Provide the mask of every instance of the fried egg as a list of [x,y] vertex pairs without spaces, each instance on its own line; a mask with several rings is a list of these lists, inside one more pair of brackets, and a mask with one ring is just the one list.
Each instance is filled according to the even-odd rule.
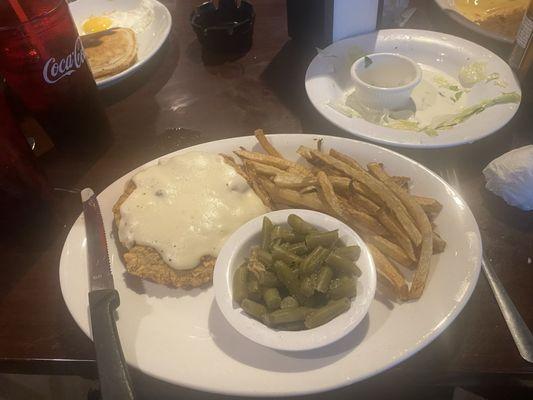
[[130,28],[137,34],[145,31],[154,19],[154,10],[152,4],[147,0],[141,0],[138,7],[126,11],[118,10],[107,12],[101,15],[93,15],[86,19],[81,25],[80,34],[88,34],[98,32],[112,28],[120,27],[125,28]]

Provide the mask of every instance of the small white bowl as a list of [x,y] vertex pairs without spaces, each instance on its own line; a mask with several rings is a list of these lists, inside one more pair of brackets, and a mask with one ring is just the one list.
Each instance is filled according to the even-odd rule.
[[411,91],[420,83],[422,76],[421,70],[417,63],[407,57],[398,54],[388,53],[376,53],[357,59],[351,67],[350,72],[353,81],[355,85],[356,95],[361,102],[369,107],[376,109],[387,109],[394,110],[409,107]]
[[[328,215],[314,211],[298,209],[289,209],[271,212],[256,218],[250,221],[241,227],[228,239],[218,255],[214,271],[213,283],[216,301],[225,318],[240,334],[257,343],[270,348],[287,351],[300,351],[318,348],[331,343],[343,337],[355,328],[361,321],[367,313],[374,296],[376,287],[376,273],[374,263],[369,251],[362,239],[350,228],[340,221]],[[357,262],[362,274],[357,281],[357,295],[352,301],[350,309],[326,324],[310,330],[294,331],[281,331],[270,328],[258,321],[246,315],[239,305],[233,302],[232,295],[233,275],[235,271],[249,254],[251,247],[260,243],[263,216],[267,216],[274,224],[287,224],[287,218],[289,214],[296,214],[311,224],[324,230],[333,230],[338,229],[340,239],[347,245],[358,245],[361,249],[361,254]]]

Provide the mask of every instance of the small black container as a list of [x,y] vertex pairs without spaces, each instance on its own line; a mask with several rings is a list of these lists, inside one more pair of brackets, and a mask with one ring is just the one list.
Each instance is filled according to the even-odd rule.
[[250,48],[252,43],[253,29],[255,17],[253,6],[246,1],[241,1],[238,6],[236,0],[220,0],[217,8],[213,2],[206,2],[197,7],[192,13],[190,19],[191,24],[200,42],[205,49],[214,52],[241,52],[246,51]]

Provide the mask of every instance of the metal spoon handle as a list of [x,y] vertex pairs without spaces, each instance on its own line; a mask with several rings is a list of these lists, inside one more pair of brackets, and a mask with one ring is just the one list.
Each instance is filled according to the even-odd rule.
[[520,354],[526,361],[533,363],[533,335],[519,313],[517,309],[496,274],[492,266],[483,257],[482,262],[482,266],[497,302]]

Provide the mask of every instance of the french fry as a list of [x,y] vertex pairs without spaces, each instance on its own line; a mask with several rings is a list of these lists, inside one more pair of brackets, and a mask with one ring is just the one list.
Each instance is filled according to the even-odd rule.
[[299,147],[296,151],[296,153],[306,160],[309,161],[313,159],[311,152],[312,149],[309,148],[305,146],[299,146]]
[[398,225],[386,210],[380,209],[377,214],[377,218],[382,224],[392,235],[400,246],[405,252],[408,257],[413,261],[416,261],[416,257],[411,242],[405,233]]
[[323,163],[318,160],[314,159],[311,153],[311,149],[304,146],[300,146],[296,151],[300,156],[306,160],[312,165],[311,169],[315,175],[320,171],[324,172],[330,177],[334,176],[341,177],[348,177],[347,175],[336,169],[330,167],[326,164]]
[[393,182],[378,163],[370,163],[368,167],[371,173],[387,185],[403,203],[415,221],[419,228],[422,235],[422,241],[420,247],[419,257],[417,266],[409,292],[409,298],[414,299],[420,298],[424,289],[429,271],[430,259],[433,253],[433,237],[431,224],[426,214],[420,205],[403,189]]
[[297,190],[312,185],[312,179],[314,179],[316,184],[316,179],[312,178],[304,177],[300,175],[296,175],[287,173],[281,173],[283,174],[278,174],[274,176],[273,181],[276,186],[283,188],[293,189]]
[[353,193],[349,195],[348,200],[352,206],[356,209],[361,210],[361,209],[374,216],[378,213],[381,207],[365,196],[358,193]]
[[376,218],[365,212],[356,209],[352,207],[350,203],[342,197],[338,197],[341,206],[346,213],[354,220],[359,222],[359,229],[364,229],[364,233],[371,234],[376,234],[383,235],[387,234],[387,230]]
[[404,250],[396,244],[388,240],[381,236],[375,235],[364,235],[365,242],[373,244],[377,248],[386,256],[391,259],[404,266],[409,267],[412,265],[414,260],[407,256]]
[[242,159],[253,161],[273,166],[280,169],[285,170],[292,168],[298,172],[303,175],[311,175],[311,171],[303,166],[299,165],[294,162],[286,160],[285,159],[269,155],[255,152],[252,152],[242,149],[236,150],[233,152]]
[[246,168],[246,164],[244,168],[248,178],[249,176],[248,182],[254,191],[261,200],[265,206],[267,206],[270,210],[275,208],[271,199],[267,192],[260,182],[257,178],[257,175],[253,167]]
[[434,231],[433,232],[433,254],[438,254],[444,252],[447,243],[446,242],[441,236]]
[[243,177],[261,200],[265,206],[272,209],[273,205],[270,198],[266,192],[257,181],[255,176],[255,172],[251,169],[246,167],[246,165],[242,166],[236,163],[234,159],[230,156],[225,154],[220,154],[223,158],[225,163],[226,163],[236,170],[236,172]]
[[254,134],[257,140],[265,151],[272,156],[278,157],[283,159],[284,157],[277,150],[268,140],[265,135],[262,129],[258,129],[254,131]]
[[392,176],[391,179],[399,186],[408,191],[409,188],[410,178],[405,176]]
[[335,193],[331,183],[324,172],[319,171],[317,175],[317,180],[325,201],[328,206],[332,212],[342,219],[347,220],[347,215],[344,211],[340,204],[339,200]]
[[408,299],[408,287],[404,277],[401,273],[376,247],[371,244],[367,244],[367,245],[375,263],[378,274],[378,279],[386,282],[400,300],[404,300]]
[[254,161],[244,160],[243,164],[252,166],[258,174],[265,176],[274,176],[280,174],[286,173],[285,171],[279,168],[266,164]]
[[412,195],[414,196],[412,196],[415,200],[423,209],[426,213],[435,214],[439,214],[443,207],[442,204],[435,199],[427,197],[417,196]]
[[[303,177],[299,175],[290,175],[281,173],[275,176],[273,181],[277,186],[285,188],[296,189],[301,189],[311,185],[318,186],[318,181],[316,177]],[[351,182],[349,178],[341,177],[335,177],[327,176],[336,191],[344,191],[344,192],[348,190]]]
[[250,184],[251,182],[250,178],[241,165],[237,164],[232,156],[220,153],[220,155],[223,159],[225,163],[234,168],[236,172],[240,175]]
[[386,206],[385,205],[385,203],[365,186],[363,184],[356,180],[352,180],[351,187],[353,193],[358,194],[367,198],[380,207]]
[[322,192],[324,196],[325,201],[334,213],[347,222],[351,226],[367,231],[375,232],[379,234],[386,231],[384,227],[373,217],[365,213],[353,209],[347,202],[343,204],[342,199],[335,194],[333,187],[326,174],[320,171],[317,175],[317,178]]
[[326,205],[323,204],[317,193],[310,193],[302,194],[296,191],[289,189],[277,188],[274,183],[264,178],[258,178],[261,184],[269,195],[274,203],[286,205],[294,207],[310,209],[326,213],[328,209]]
[[323,139],[324,138],[320,138],[316,140],[316,146],[318,151],[322,151]]
[[315,192],[316,194],[317,189],[315,185],[311,185],[302,188],[297,191],[302,194],[313,192]]
[[[421,241],[421,234],[410,218],[404,206],[399,200],[384,183],[373,177],[369,173],[365,171],[352,159],[330,149],[330,154],[335,154],[335,156],[324,154],[311,150],[312,156],[336,169],[340,170],[349,176],[361,182],[366,186],[387,205],[396,216],[401,223],[409,237],[415,245],[419,245]],[[335,157],[340,157],[350,162],[350,165],[343,161]],[[353,169],[352,165],[358,167]]]

